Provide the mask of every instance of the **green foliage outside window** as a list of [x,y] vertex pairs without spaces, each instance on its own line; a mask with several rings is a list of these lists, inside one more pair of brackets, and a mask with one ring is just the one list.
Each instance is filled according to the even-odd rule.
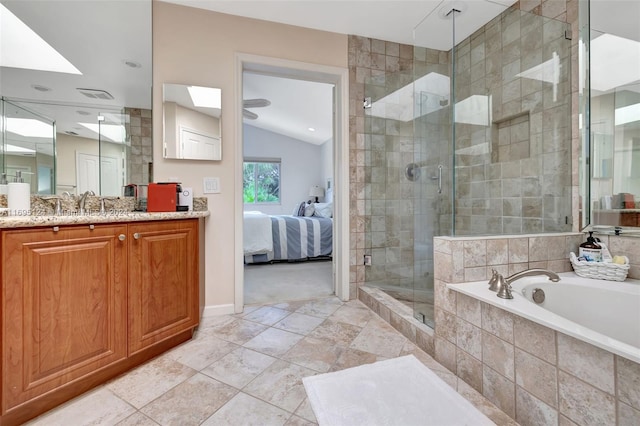
[[255,162],[243,162],[243,196],[245,204],[258,203],[280,203],[280,162]]

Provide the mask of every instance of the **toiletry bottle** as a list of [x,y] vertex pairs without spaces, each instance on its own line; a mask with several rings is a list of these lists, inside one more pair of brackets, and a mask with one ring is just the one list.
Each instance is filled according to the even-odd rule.
[[6,176],[6,173],[2,173],[0,180],[0,195],[5,195],[5,197],[8,193],[8,184]]
[[584,243],[580,244],[579,249],[579,256],[584,258],[588,261],[602,261],[602,249],[593,236],[593,232],[591,230],[589,233],[590,235]]
[[23,216],[30,215],[30,184],[24,182],[20,171],[16,171],[16,175],[13,182],[8,184],[8,196],[7,194],[8,202],[9,214],[15,216]]

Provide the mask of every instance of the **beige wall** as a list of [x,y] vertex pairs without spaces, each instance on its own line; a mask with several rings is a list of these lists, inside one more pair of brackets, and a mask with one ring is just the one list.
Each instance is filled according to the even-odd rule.
[[211,215],[206,221],[206,306],[234,304],[234,254],[242,248],[234,247],[234,193],[242,188],[235,188],[235,148],[240,149],[242,142],[235,133],[239,108],[236,90],[240,83],[236,81],[236,52],[347,68],[347,36],[211,12],[153,1],[153,100],[153,116],[162,117],[162,83],[194,84],[222,88],[222,162],[204,162],[184,160],[168,160],[162,158],[162,123],[158,120],[153,121],[154,159],[154,177],[158,182],[175,176],[186,186],[193,186],[195,196],[202,196],[202,177],[220,177],[221,194],[207,195]]
[[[76,152],[95,155],[99,155],[99,145],[98,140],[81,137],[72,136],[61,133],[56,134],[56,147],[57,163],[56,167],[57,179],[56,183],[58,186],[56,193],[61,193],[68,190],[72,194],[76,192],[76,188],[71,188],[71,185],[76,185]],[[102,155],[107,157],[122,158],[122,145],[110,143],[103,143]]]

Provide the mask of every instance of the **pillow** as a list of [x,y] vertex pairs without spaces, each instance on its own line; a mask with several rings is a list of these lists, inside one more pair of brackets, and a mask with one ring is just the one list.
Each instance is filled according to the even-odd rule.
[[333,203],[315,203],[315,215],[320,217],[331,218],[332,218],[333,214]]
[[304,215],[305,217],[309,217],[313,216],[315,212],[315,208],[313,203],[309,204],[308,203],[305,207]]
[[306,202],[302,202],[302,203],[296,205],[292,214],[292,216],[304,216],[305,211],[306,207]]

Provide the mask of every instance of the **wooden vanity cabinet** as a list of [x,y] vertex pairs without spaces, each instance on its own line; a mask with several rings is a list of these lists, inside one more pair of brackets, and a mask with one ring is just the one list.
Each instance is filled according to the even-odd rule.
[[198,219],[176,220],[118,224],[65,226],[2,231],[2,282],[0,328],[2,361],[0,374],[2,378],[0,425],[19,424],[145,361],[190,338],[199,318],[198,295]]
[[127,273],[126,242],[118,238],[126,234],[126,225],[82,227],[55,228],[3,231],[2,237],[2,413],[53,390],[127,357],[126,333],[127,329]]
[[131,238],[129,242],[129,312],[128,347],[130,356],[161,340],[197,325],[199,317],[198,280],[198,223],[194,220],[178,220],[166,222],[153,222],[129,225],[129,234]]

